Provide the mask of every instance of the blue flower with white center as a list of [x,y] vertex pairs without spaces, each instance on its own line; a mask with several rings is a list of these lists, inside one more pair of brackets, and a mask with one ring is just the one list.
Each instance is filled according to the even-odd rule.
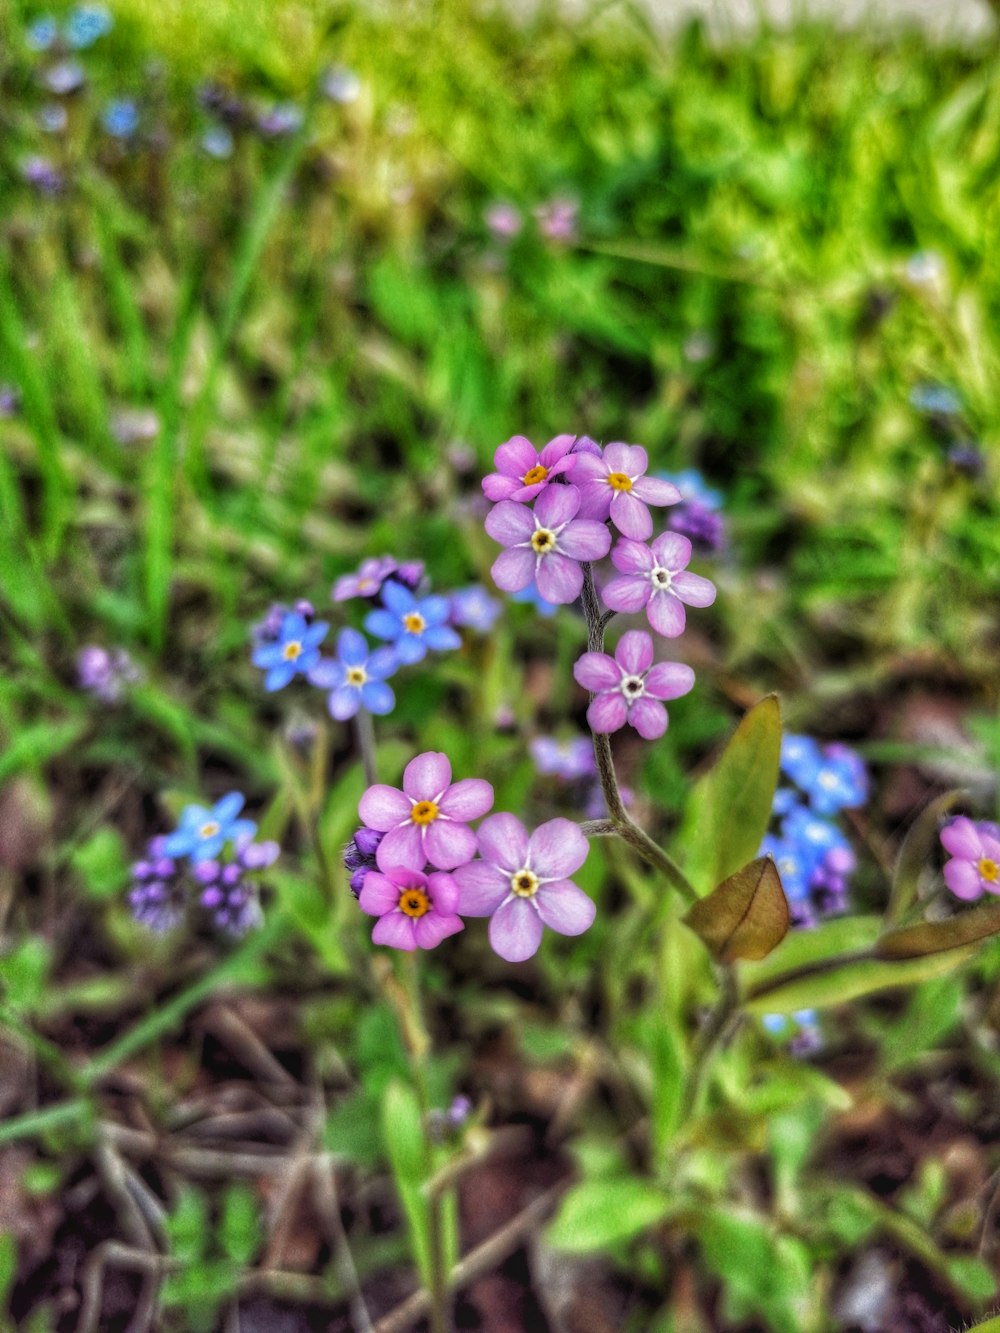
[[828,852],[836,850],[853,856],[848,838],[834,824],[803,805],[797,805],[788,811],[782,823],[782,835],[786,840],[799,846],[805,852],[813,852],[818,862],[825,858]]
[[395,651],[387,646],[371,652],[364,636],[354,629],[341,630],[337,643],[337,658],[322,660],[310,673],[309,678],[312,684],[331,691],[328,700],[329,711],[336,720],[343,721],[355,716],[360,709],[382,716],[391,712],[395,705],[394,692],[384,681],[396,671],[399,664]]
[[319,646],[330,628],[326,622],[308,623],[299,612],[290,612],[283,617],[277,637],[272,641],[258,644],[252,655],[253,664],[267,672],[264,683],[266,691],[273,692],[289,684],[296,674],[308,675],[320,662]]
[[181,814],[178,828],[164,840],[163,849],[166,856],[174,858],[188,856],[194,863],[217,857],[222,851],[227,842],[239,842],[253,838],[257,827],[253,821],[238,818],[246,799],[241,793],[233,792],[223,797],[211,809],[196,805],[186,807]]
[[814,774],[822,758],[819,744],[807,735],[786,734],[782,737],[780,759],[781,770],[803,790],[808,791]]
[[485,588],[478,584],[454,591],[450,598],[451,604],[450,619],[453,626],[469,628],[482,633],[490,633],[502,610],[501,602],[489,595]]
[[35,20],[27,27],[26,40],[28,46],[31,50],[40,52],[49,50],[54,44],[58,36],[58,26],[55,19],[50,16],[44,16]]
[[440,651],[461,647],[461,638],[447,623],[450,609],[448,598],[441,596],[427,596],[418,598],[409,590],[392,579],[383,584],[381,592],[383,607],[367,614],[364,627],[372,634],[393,644],[398,661],[402,664],[411,664],[423,659],[429,649]]
[[209,156],[217,160],[224,160],[230,158],[234,149],[234,141],[233,136],[229,129],[222,125],[216,125],[208,128],[201,137],[201,147]]
[[68,44],[75,49],[85,49],[90,47],[101,37],[107,34],[113,28],[113,19],[109,11],[102,5],[79,5],[71,14],[65,28],[65,34]]
[[102,115],[102,124],[107,133],[117,138],[128,139],[135,134],[139,124],[139,113],[137,105],[134,100],[126,98],[117,98],[108,103]]
[[558,609],[557,605],[546,600],[540,594],[533,580],[527,587],[515,593],[509,595],[511,600],[518,603],[529,604],[535,607],[536,611],[545,618],[550,618],[555,615]]
[[767,834],[762,841],[760,855],[773,857],[786,896],[791,903],[808,901],[810,881],[819,858],[812,850],[788,838]]

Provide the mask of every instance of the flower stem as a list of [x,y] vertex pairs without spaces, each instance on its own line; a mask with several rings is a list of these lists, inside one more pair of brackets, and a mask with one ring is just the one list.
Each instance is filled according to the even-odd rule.
[[722,1045],[739,1010],[739,996],[734,968],[724,965],[719,970],[720,992],[715,1006],[697,1037],[692,1055],[692,1063],[685,1085],[682,1103],[682,1121],[686,1122],[699,1108],[707,1074],[718,1048]]
[[[609,736],[602,733],[592,733],[596,765],[610,820],[615,832],[663,875],[690,903],[698,900],[698,893],[676,863],[643,829],[632,820],[625,808],[617,781]],[[588,651],[604,653],[604,631],[612,615],[602,611],[597,595],[591,564],[583,563],[584,576],[582,601],[588,628]]]
[[376,753],[374,731],[371,714],[365,708],[359,708],[354,718],[356,738],[363,766],[366,785],[370,787],[377,782]]

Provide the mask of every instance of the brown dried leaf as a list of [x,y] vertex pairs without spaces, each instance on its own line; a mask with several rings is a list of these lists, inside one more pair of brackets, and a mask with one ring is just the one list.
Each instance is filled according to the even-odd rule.
[[709,894],[695,903],[684,918],[689,927],[697,933],[717,960],[728,963],[743,959],[756,961],[766,957],[784,937],[790,926],[789,908],[774,861],[768,856],[754,860],[725,880]]

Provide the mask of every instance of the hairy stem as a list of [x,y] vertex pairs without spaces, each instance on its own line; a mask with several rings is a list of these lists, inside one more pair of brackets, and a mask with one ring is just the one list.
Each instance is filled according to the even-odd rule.
[[354,717],[356,738],[363,766],[366,785],[370,787],[377,782],[376,753],[374,731],[371,714],[365,708],[360,708]]

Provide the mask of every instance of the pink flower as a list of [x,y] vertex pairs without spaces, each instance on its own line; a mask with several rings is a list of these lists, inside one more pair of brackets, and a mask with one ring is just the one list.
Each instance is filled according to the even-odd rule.
[[607,654],[591,652],[583,654],[574,665],[573,674],[578,683],[595,694],[586,715],[593,732],[608,733],[618,730],[627,722],[646,740],[656,739],[667,730],[668,716],[661,700],[671,700],[690,692],[694,682],[694,671],[686,664],[663,662],[653,665],[653,645],[651,637],[645,631],[629,631],[622,636],[613,658]]
[[487,228],[497,240],[508,240],[517,236],[522,229],[523,221],[520,211],[512,204],[505,202],[495,202],[486,209],[484,217]]
[[978,826],[966,817],[958,817],[941,831],[940,841],[952,858],[945,864],[943,872],[947,885],[956,896],[964,900],[979,899],[984,891],[1000,895],[1000,843],[985,826]]
[[526,588],[534,581],[542,598],[551,603],[566,604],[575,600],[582,588],[583,574],[578,562],[598,559],[607,554],[610,546],[610,535],[604,524],[593,520],[574,518],[580,506],[580,493],[574,485],[549,487],[538,499],[533,512],[523,505],[509,500],[496,504],[485,520],[486,531],[507,548],[493,564],[492,575],[497,586],[506,592],[517,592]]
[[459,867],[453,875],[459,887],[458,913],[468,916],[490,916],[489,939],[494,950],[508,962],[521,962],[534,955],[540,944],[544,924],[562,935],[576,936],[587,930],[594,920],[596,905],[568,876],[580,868],[588,855],[589,845],[578,825],[561,817],[543,824],[529,837],[522,823],[511,814],[499,813],[488,817],[479,828],[480,859]]
[[636,612],[645,607],[649,623],[656,632],[666,637],[677,637],[685,630],[685,604],[705,608],[715,601],[716,589],[710,580],[686,571],[692,552],[691,542],[679,534],[669,531],[656,538],[649,547],[627,539],[619,540],[612,554],[612,561],[623,576],[611,580],[602,591],[602,598],[611,611]]
[[604,520],[609,518],[626,537],[646,541],[652,534],[653,526],[647,505],[663,506],[678,503],[682,495],[674,483],[644,476],[648,466],[648,457],[643,447],[614,442],[605,447],[601,458],[586,454],[577,456],[574,483],[580,485],[582,494],[581,513],[583,517]]
[[402,791],[382,784],[372,785],[362,796],[359,809],[363,825],[385,833],[375,856],[379,869],[387,873],[393,867],[430,865],[448,871],[476,856],[477,837],[466,821],[478,818],[490,809],[494,798],[492,785],[482,779],[467,779],[451,784],[451,763],[442,752],[426,752],[412,759],[404,771]]
[[450,874],[436,872],[429,875],[395,865],[384,871],[370,870],[366,875],[359,899],[361,908],[370,915],[379,917],[371,935],[374,943],[408,951],[434,948],[445,938],[462,930],[464,926],[456,911],[459,894],[458,886]]
[[557,476],[564,476],[575,468],[577,460],[571,452],[577,437],[565,434],[554,438],[538,452],[525,436],[516,435],[497,449],[493,460],[498,471],[487,476],[482,483],[484,494],[492,501],[512,500],[525,503],[531,501]]

